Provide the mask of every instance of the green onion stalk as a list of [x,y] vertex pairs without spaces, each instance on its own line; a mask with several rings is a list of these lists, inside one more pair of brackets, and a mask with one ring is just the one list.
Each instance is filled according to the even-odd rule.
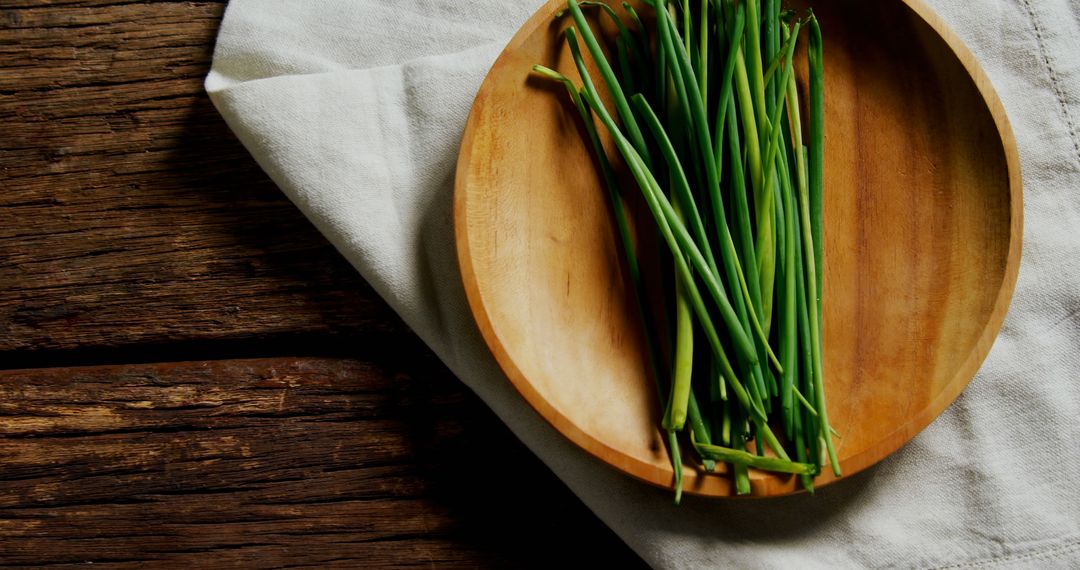
[[[751,470],[795,478],[810,493],[826,457],[835,477],[841,474],[826,406],[822,337],[824,149],[824,72],[822,32],[812,12],[803,21],[781,11],[780,0],[646,0],[643,14],[627,3],[567,0],[565,34],[574,67],[562,72],[537,64],[534,73],[564,85],[600,171],[612,210],[623,262],[643,329],[649,367],[660,404],[657,423],[667,442],[677,503],[682,499],[684,463],[713,473],[718,463],[727,464],[737,494],[753,493]],[[808,121],[802,121],[794,58],[801,36],[808,36]],[[611,35],[602,34],[585,11],[594,10],[614,24]],[[662,267],[661,275],[643,276],[643,267]],[[657,241],[661,250],[651,253],[640,245]],[[635,232],[653,232],[658,240],[642,240]],[[622,164],[613,164],[607,148],[615,150]],[[630,212],[641,210],[645,217],[632,221]],[[667,310],[653,311],[653,301]],[[646,261],[657,254],[662,263]]]

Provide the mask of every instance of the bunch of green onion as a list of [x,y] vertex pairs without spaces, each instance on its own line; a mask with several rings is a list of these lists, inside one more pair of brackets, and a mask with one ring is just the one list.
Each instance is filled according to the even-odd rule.
[[[558,15],[574,20],[565,33],[582,86],[552,69],[534,65],[534,72],[565,84],[593,149],[608,190],[627,270],[639,307],[652,369],[663,406],[662,417],[675,477],[676,503],[682,497],[682,443],[693,449],[705,471],[715,471],[717,462],[730,464],[737,494],[751,493],[748,469],[797,474],[808,492],[826,460],[836,476],[841,475],[826,411],[821,346],[823,119],[822,38],[813,13],[801,22],[792,12],[781,12],[778,0],[644,0],[651,13],[641,14],[624,1],[621,12],[606,2],[567,0],[567,9]],[[605,152],[597,123],[607,131],[655,224],[636,224],[638,232],[654,230],[661,242],[659,267],[672,269],[666,278],[644,279],[643,262],[617,169]],[[803,30],[808,30],[809,116],[803,119],[793,67],[795,47]],[[597,35],[583,11],[598,8],[618,29],[612,46]],[[607,108],[583,58],[582,44],[593,61],[615,109]],[[659,318],[647,307],[660,298],[666,318]]]

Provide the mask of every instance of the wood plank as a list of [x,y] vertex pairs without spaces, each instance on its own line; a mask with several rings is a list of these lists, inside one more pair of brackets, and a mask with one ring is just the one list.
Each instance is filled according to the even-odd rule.
[[[0,259],[0,368],[71,366],[83,363],[150,363],[91,368],[0,371],[0,566],[96,566],[353,567],[539,567],[557,564],[570,549],[583,551],[585,559],[636,566],[641,563],[441,365],[281,194],[236,141],[201,90],[224,1],[12,0],[0,4]],[[275,355],[346,355],[363,361],[342,359],[155,363]],[[512,487],[480,476],[493,459],[518,476]]]
[[343,337],[342,344],[406,333],[406,328],[262,173],[214,110],[202,88],[224,2],[53,3],[26,1],[0,8],[0,136],[0,351],[60,350],[288,336],[314,346]]
[[[589,512],[475,399],[431,376],[440,367],[429,359],[405,359],[381,368],[354,360],[283,358],[0,372],[0,560],[5,565],[113,564],[120,568],[147,563],[172,567],[182,564],[257,567],[292,565],[474,567],[478,566],[549,567],[558,565],[571,553],[580,561],[637,567],[642,564]],[[513,478],[490,476],[494,471],[516,474]]]

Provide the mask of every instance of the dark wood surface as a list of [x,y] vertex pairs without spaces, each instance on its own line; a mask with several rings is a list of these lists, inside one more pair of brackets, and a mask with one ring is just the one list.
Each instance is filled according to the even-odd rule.
[[[574,563],[639,567],[643,563],[605,527],[429,352],[270,182],[228,130],[201,89],[224,3],[3,0],[0,11],[0,566],[191,567],[551,567]],[[488,476],[495,471],[517,473],[512,482]]]

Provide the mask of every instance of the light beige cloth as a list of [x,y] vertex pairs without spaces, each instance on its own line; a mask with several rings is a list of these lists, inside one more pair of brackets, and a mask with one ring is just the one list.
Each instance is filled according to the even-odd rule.
[[[1025,185],[1024,259],[1013,307],[986,364],[956,403],[911,443],[877,467],[817,494],[764,501],[715,501],[690,498],[674,508],[670,492],[644,486],[593,460],[554,432],[515,393],[482,343],[465,302],[455,256],[451,209],[454,168],[463,127],[476,90],[491,63],[519,25],[541,4],[540,0],[232,0],[222,24],[207,89],[221,114],[266,172],[432,349],[615,531],[648,562],[658,568],[971,567],[1080,568],[1080,134],[1080,3],[1076,0],[928,0],[980,59],[1004,102],[1020,145]],[[485,474],[490,465],[461,465]]]

